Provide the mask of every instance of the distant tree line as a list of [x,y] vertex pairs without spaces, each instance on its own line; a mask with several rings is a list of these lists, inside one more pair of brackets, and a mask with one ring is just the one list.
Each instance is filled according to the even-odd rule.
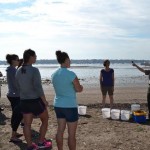
[[[72,58],[71,63],[76,64],[96,64],[101,63],[99,64],[103,63],[104,59],[83,59],[77,60],[73,59]],[[140,63],[142,64],[144,62],[150,62],[150,60],[138,60],[124,59],[110,59],[111,63],[123,63],[121,64],[126,63],[131,63],[131,61],[134,61],[136,63]],[[37,64],[57,64],[57,60],[55,59],[50,59],[52,60],[46,59],[39,59],[41,60],[37,60],[36,63]],[[0,61],[0,65],[5,65],[8,63],[5,61]]]

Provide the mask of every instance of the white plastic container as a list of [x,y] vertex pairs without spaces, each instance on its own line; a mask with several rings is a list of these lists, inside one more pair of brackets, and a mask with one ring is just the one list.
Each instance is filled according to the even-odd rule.
[[102,114],[103,118],[110,118],[110,108],[102,108]]
[[132,113],[133,111],[137,111],[140,110],[140,104],[133,104],[132,103],[131,108]]
[[88,106],[78,106],[78,114],[81,115],[86,115],[87,107]]
[[111,109],[111,118],[115,120],[119,120],[120,118],[120,110],[118,109]]
[[121,110],[121,120],[128,121],[130,119],[131,111],[127,110]]

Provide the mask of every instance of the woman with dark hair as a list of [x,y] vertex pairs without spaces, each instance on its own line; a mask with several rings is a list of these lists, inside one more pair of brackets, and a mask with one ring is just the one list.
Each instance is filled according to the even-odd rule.
[[8,85],[8,90],[7,97],[10,102],[12,110],[11,124],[12,130],[12,135],[10,141],[13,142],[21,142],[21,139],[18,139],[17,136],[20,135],[16,132],[20,123],[22,119],[22,115],[19,108],[20,100],[19,92],[17,88],[15,77],[17,69],[16,68],[19,64],[19,57],[15,54],[7,54],[6,57],[7,62],[9,65],[6,70],[7,81]]
[[[51,142],[46,141],[45,137],[48,125],[48,113],[47,109],[48,103],[46,100],[42,86],[41,82],[41,78],[39,70],[35,67],[31,66],[36,62],[36,55],[35,51],[31,50],[32,49],[28,49],[24,51],[23,58],[23,65],[17,70],[16,77],[17,85],[20,92],[21,106],[21,110],[23,114],[24,124],[24,129],[23,127],[24,134],[27,144],[27,150],[33,150],[39,148],[43,148],[52,147]],[[34,116],[38,116],[40,119],[42,123],[40,127],[40,135],[38,144],[32,143],[31,132],[31,126]]]
[[106,61],[105,59],[103,63],[104,67],[105,68],[100,71],[100,86],[102,94],[102,103],[103,107],[105,107],[106,95],[108,93],[110,101],[110,106],[111,110],[113,106],[113,101],[114,101],[113,97],[114,89],[114,69],[113,69],[108,66],[110,66],[110,62],[107,58]]
[[19,59],[19,64],[17,68],[17,69],[23,65],[23,59]]
[[73,71],[68,70],[67,68],[70,68],[70,59],[67,53],[59,51],[56,51],[56,55],[58,63],[60,64],[60,68],[57,69],[52,75],[52,81],[54,88],[55,92],[54,105],[56,115],[58,124],[57,134],[56,135],[56,139],[58,150],[63,150],[63,137],[66,126],[67,124],[68,130],[68,142],[69,150],[76,150],[76,132],[78,120],[77,100],[76,99],[76,92],[80,92],[83,90],[83,86],[81,85],[80,84],[78,79],[76,75]]

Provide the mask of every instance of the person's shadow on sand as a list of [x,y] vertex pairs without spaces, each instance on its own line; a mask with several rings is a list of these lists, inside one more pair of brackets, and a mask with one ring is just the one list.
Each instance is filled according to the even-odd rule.
[[27,148],[27,144],[23,142],[19,142],[17,143],[13,143],[16,145],[21,148],[19,149],[21,150],[25,150]]
[[91,118],[92,116],[87,114],[85,115],[79,115],[79,117]]
[[7,118],[0,110],[0,125],[5,125],[6,124],[5,120],[10,118]]
[[[39,132],[38,132],[33,129],[31,129],[31,132],[32,140],[35,144],[36,143],[38,142],[39,136],[40,135]],[[25,150],[27,148],[27,144],[24,142],[20,142],[16,143],[13,144],[17,145],[19,148],[20,146],[20,150]],[[44,148],[44,150],[52,150],[52,148]],[[51,142],[51,139],[50,140]],[[41,150],[42,150],[42,149],[41,148]]]

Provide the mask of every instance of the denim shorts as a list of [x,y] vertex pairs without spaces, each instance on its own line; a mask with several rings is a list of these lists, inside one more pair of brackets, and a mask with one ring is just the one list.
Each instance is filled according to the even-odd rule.
[[56,115],[57,118],[60,119],[66,119],[67,122],[76,122],[78,119],[78,109],[76,108],[66,108],[54,107]]
[[44,111],[46,108],[45,104],[44,103],[41,98],[36,98],[38,99],[31,99],[25,100],[21,100],[20,104],[21,108],[21,112],[24,114],[32,113],[33,115],[37,116],[44,112]]

